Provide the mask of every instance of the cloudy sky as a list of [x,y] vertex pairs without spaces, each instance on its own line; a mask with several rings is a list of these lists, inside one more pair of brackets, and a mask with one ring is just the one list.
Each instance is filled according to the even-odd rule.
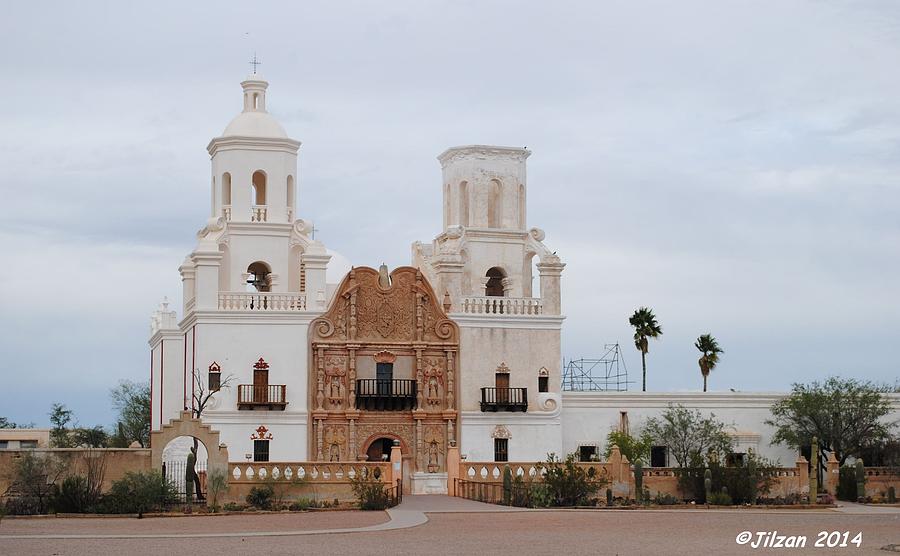
[[650,390],[689,390],[702,386],[692,340],[706,331],[718,337],[726,352],[710,380],[711,389],[776,390],[831,374],[894,382],[898,373],[900,287],[900,3],[892,1],[828,1],[430,2],[254,2],[21,2],[6,4],[0,22],[2,89],[0,93],[1,250],[7,270],[0,274],[0,416],[45,425],[51,402],[66,403],[84,425],[113,421],[107,390],[120,379],[148,379],[148,317],[164,295],[180,304],[178,267],[209,212],[209,159],[204,147],[242,107],[239,86],[255,50],[270,85],[269,110],[301,141],[299,214],[316,222],[318,238],[357,265],[408,265],[411,241],[432,239],[441,226],[440,167],[434,157],[448,146],[479,143],[529,147],[529,224],[547,230],[547,244],[568,263],[564,275],[564,357],[598,357],[607,343],[621,342],[631,379],[639,379],[640,362],[626,318],[640,304],[654,308],[665,332],[649,351]]

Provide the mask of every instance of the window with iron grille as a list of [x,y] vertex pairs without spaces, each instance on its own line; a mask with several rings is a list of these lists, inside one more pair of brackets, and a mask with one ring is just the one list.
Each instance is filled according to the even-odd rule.
[[254,440],[254,462],[269,462],[269,440]]
[[494,438],[494,461],[499,462],[504,462],[508,461],[508,439],[504,438]]
[[545,376],[539,376],[538,379],[538,392],[549,392],[549,377]]

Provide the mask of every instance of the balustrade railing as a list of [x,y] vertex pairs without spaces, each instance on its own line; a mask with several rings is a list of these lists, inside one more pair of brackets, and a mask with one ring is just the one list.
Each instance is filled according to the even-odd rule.
[[223,205],[222,210],[222,215],[226,221],[231,221],[232,209],[231,205]]
[[219,310],[242,311],[302,311],[306,309],[306,294],[261,292],[219,292],[218,299],[218,306]]
[[374,410],[406,410],[411,409],[415,406],[417,393],[416,380],[410,379],[356,379],[356,403],[357,409]]
[[500,411],[527,411],[528,404],[527,399],[527,388],[507,388],[485,387],[481,389],[481,412],[489,411],[493,412]]
[[238,409],[257,409],[263,407],[267,407],[270,409],[283,409],[287,405],[286,396],[286,385],[263,385],[243,384],[238,386]]
[[543,304],[541,298],[519,298],[486,296],[464,297],[461,302],[461,312],[468,314],[478,314],[522,316],[535,316],[543,314]]
[[248,482],[261,482],[269,480],[289,482],[295,480],[317,483],[347,483],[352,479],[358,477],[375,481],[385,481],[389,474],[390,462],[234,462],[230,462],[229,469],[230,481],[243,483]]
[[251,222],[267,222],[267,205],[255,205],[251,207]]

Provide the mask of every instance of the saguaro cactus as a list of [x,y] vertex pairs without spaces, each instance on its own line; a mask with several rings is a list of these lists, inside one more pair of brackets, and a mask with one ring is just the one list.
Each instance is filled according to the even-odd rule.
[[194,483],[194,477],[196,462],[196,457],[194,453],[190,452],[187,457],[187,461],[185,471],[185,482],[186,502],[191,503],[193,499]]
[[638,503],[642,502],[643,496],[643,471],[641,462],[637,461],[634,465],[635,498]]
[[509,465],[505,465],[503,471],[503,505],[510,505],[512,498],[512,473],[511,469]]
[[606,504],[609,508],[613,505],[613,494],[611,489],[607,487],[606,492]]
[[705,499],[708,506],[712,491],[712,481],[711,470],[707,467],[704,472],[704,479]]
[[857,489],[857,499],[863,499],[866,497],[865,488],[865,483],[866,481],[865,476],[864,463],[862,459],[859,459],[856,463],[855,469]]
[[818,439],[814,436],[811,440],[811,452],[810,463],[811,467],[809,477],[809,493],[810,503],[814,504],[817,503],[818,485],[819,453]]

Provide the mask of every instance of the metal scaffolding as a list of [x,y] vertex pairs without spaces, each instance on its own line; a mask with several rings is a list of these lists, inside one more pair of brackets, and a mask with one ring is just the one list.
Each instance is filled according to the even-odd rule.
[[628,385],[633,382],[628,380],[628,375],[624,360],[621,356],[619,344],[604,344],[605,353],[600,359],[571,359],[563,362],[562,391],[628,391]]

